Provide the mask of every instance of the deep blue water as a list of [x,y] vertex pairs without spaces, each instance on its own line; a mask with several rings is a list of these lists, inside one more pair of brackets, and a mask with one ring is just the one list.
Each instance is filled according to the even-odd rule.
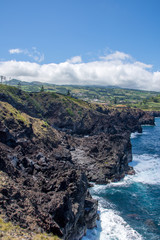
[[112,183],[108,185],[96,185],[90,190],[93,197],[99,200],[99,207],[100,221],[97,221],[97,228],[87,231],[87,235],[82,240],[134,240],[138,239],[151,240],[160,240],[160,118],[156,118],[156,126],[143,126],[143,134],[134,133],[131,137],[133,157],[133,161],[130,165],[134,167],[136,174],[132,176],[126,176],[124,179],[117,183]]

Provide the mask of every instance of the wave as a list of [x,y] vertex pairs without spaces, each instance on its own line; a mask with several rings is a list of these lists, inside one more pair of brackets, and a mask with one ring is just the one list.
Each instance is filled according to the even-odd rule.
[[[158,210],[159,208],[160,175],[160,153],[159,136],[160,131],[157,125],[155,130],[147,126],[143,127],[143,133],[131,133],[131,139],[133,139],[134,148],[133,161],[128,164],[134,167],[136,174],[134,175],[128,175],[120,181],[115,183],[111,183],[107,185],[96,185],[90,189],[92,196],[99,201],[99,209],[100,221],[97,221],[97,227],[91,230],[87,230],[86,236],[84,236],[82,240],[137,240],[150,239],[158,240],[160,235],[159,225],[160,226]],[[158,119],[158,123],[160,126],[160,119]]]
[[[142,240],[143,236],[134,229],[121,217],[121,213],[117,211],[113,203],[106,199],[104,199],[107,190],[112,189],[117,189],[119,188],[121,192],[123,186],[124,191],[129,187],[135,188],[136,184],[142,183],[144,187],[147,184],[151,185],[155,185],[160,184],[160,174],[159,176],[160,168],[160,158],[158,155],[146,154],[139,155],[134,154],[133,161],[130,165],[134,165],[134,168],[137,174],[133,175],[129,175],[119,182],[115,183],[111,183],[107,185],[95,185],[91,190],[91,195],[99,201],[99,209],[100,221],[97,221],[97,227],[92,230],[87,230],[87,235],[81,240],[138,240]],[[145,190],[138,185],[139,191]]]
[[146,184],[152,184],[159,185],[160,183],[160,173],[159,175],[160,169],[160,158],[158,155],[146,154],[139,155],[134,154],[133,158],[133,162],[129,164],[133,166],[136,172],[137,173],[133,176],[128,176],[123,180],[132,180],[135,182],[140,182]]
[[142,135],[142,133],[134,132],[135,133],[131,133],[131,137],[129,138],[133,139],[136,138],[140,135]]
[[98,194],[103,191],[107,188],[117,187],[126,186],[126,187],[133,183],[137,182],[145,184],[160,185],[160,158],[158,155],[148,154],[141,154],[143,155],[134,154],[133,156],[133,160],[129,165],[134,167],[134,169],[136,173],[135,175],[126,175],[125,178],[118,182],[113,182],[107,185],[96,185],[93,190],[93,195],[95,191]]
[[[143,135],[141,134],[146,135],[149,133],[146,131],[147,130],[143,131],[143,133],[139,133],[137,132],[131,133],[130,139],[131,137],[131,139],[138,138],[136,137]],[[145,126],[146,126],[146,125],[145,124]]]
[[95,228],[92,230],[87,230],[86,236],[84,236],[82,240],[142,240],[143,238],[140,234],[129,225],[119,214],[121,214],[117,211],[112,209],[106,209],[106,205],[105,207],[101,206],[103,205],[101,198],[98,198],[99,202],[100,220],[101,221],[97,221],[97,228]]

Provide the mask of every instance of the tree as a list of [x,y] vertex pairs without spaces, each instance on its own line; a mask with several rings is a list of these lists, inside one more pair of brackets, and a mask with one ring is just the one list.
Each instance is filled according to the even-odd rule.
[[70,90],[67,91],[67,96],[68,96],[72,95],[70,94]]
[[145,105],[147,103],[147,99],[143,99],[143,104]]
[[1,85],[3,82],[4,76],[0,76],[1,80]]
[[42,84],[40,92],[44,92],[44,86]]
[[153,98],[153,102],[158,103],[159,102],[158,98],[154,97],[156,98]]
[[117,98],[115,96],[114,100],[114,104],[117,104]]
[[18,82],[18,86],[17,84],[19,90],[21,90],[21,82]]

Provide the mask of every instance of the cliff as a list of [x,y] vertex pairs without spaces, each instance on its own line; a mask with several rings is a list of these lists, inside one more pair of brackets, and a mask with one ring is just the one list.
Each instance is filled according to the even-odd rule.
[[131,132],[142,131],[141,124],[154,124],[154,118],[152,114],[136,109],[109,109],[104,106],[90,104],[67,96],[53,93],[35,93],[29,94],[12,87],[0,86],[0,93],[0,167],[1,175],[5,174],[6,180],[0,187],[0,200],[1,204],[0,213],[6,216],[7,219],[22,227],[33,231],[53,233],[66,240],[79,240],[85,233],[87,228],[91,228],[96,226],[97,214],[97,202],[90,195],[88,188],[89,184],[87,180],[105,184],[111,181],[116,181],[122,178],[127,173],[134,173],[133,169],[128,166],[128,162],[132,160],[130,137]]
[[7,103],[1,102],[0,107],[1,110],[0,115],[0,170],[7,175],[7,181],[0,187],[0,192],[1,214],[5,214],[8,220],[25,228],[38,232],[51,232],[65,239],[80,239],[85,233],[86,229],[96,226],[97,212],[97,201],[93,200],[90,195],[88,189],[88,183],[87,178],[81,170],[76,168],[72,162],[70,152],[67,148],[65,141],[65,136],[61,135],[58,131],[51,127],[43,121],[29,116],[27,114],[21,113]]

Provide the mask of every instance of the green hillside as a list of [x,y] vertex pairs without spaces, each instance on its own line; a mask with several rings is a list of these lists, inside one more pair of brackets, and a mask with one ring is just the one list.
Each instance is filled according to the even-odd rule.
[[60,112],[61,112],[63,118],[64,115],[66,120],[67,117],[72,119],[73,121],[77,121],[90,110],[95,110],[96,106],[79,99],[73,98],[70,96],[52,92],[40,92],[34,93],[26,92],[16,87],[9,86],[0,84],[0,101],[8,102],[10,104],[14,107],[18,108],[17,109],[26,113],[33,117],[39,117],[43,119],[47,119],[50,118],[51,113],[57,114],[55,113]]
[[[37,82],[32,82],[30,83],[21,81],[13,79],[7,82],[8,85],[14,86],[26,92],[31,92],[34,94],[43,91],[41,92],[59,93],[65,95],[69,95],[76,99],[84,100],[89,103],[97,103],[104,104],[109,107],[127,107],[125,106],[136,107],[145,110],[160,110],[159,96],[160,94],[159,92],[128,89],[124,89],[116,87],[89,86],[84,86],[62,85],[57,85],[45,83]],[[29,99],[31,96],[29,94]]]

